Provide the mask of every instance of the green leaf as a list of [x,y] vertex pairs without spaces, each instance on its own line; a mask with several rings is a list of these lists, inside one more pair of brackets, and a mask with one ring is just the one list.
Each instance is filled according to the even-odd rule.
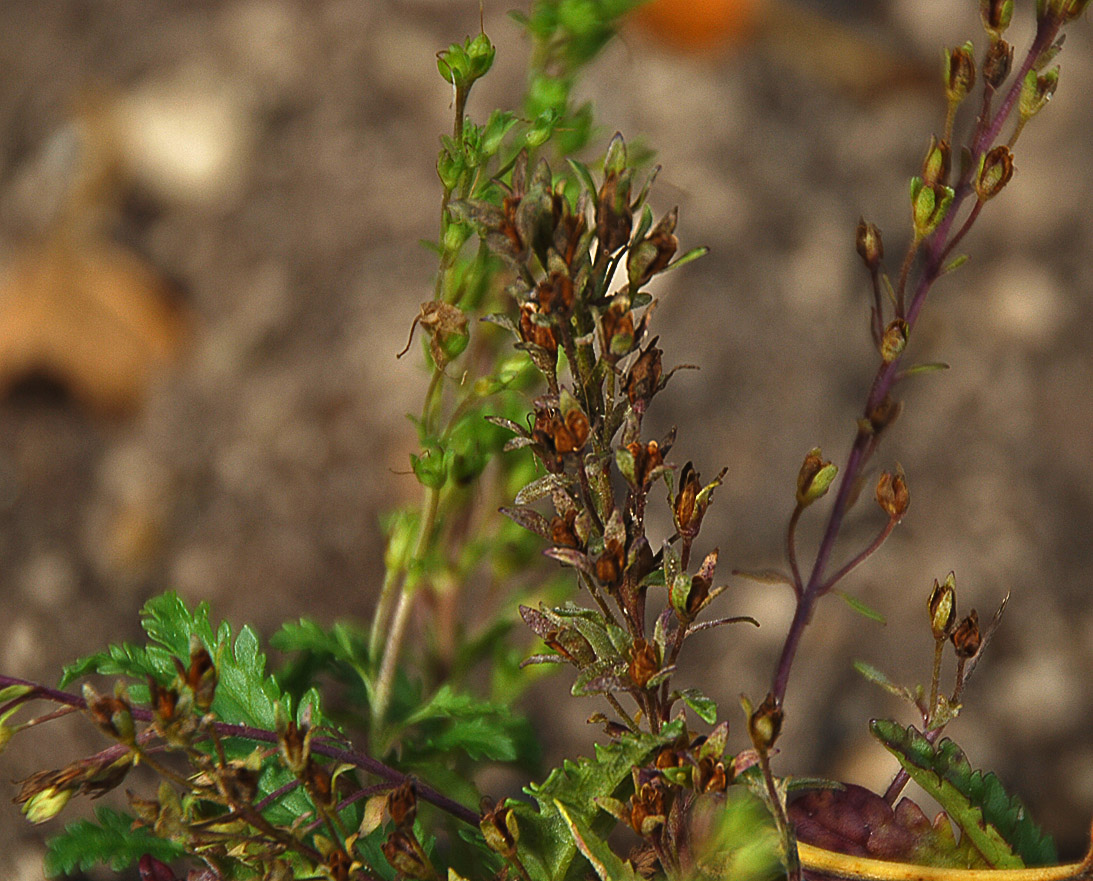
[[1057,861],[1054,842],[1033,823],[1020,800],[1007,794],[995,774],[973,770],[959,747],[947,737],[934,746],[913,726],[903,727],[889,720],[875,720],[870,725],[871,733],[893,753],[910,776],[940,804],[991,866],[995,868],[1019,868],[1025,865],[1047,865]]
[[833,590],[832,592],[841,598],[849,607],[862,616],[879,623],[883,625],[886,624],[886,619],[880,613],[876,611],[859,599],[841,590]]
[[555,799],[554,804],[556,809],[569,831],[575,845],[591,865],[601,881],[635,881],[639,877],[630,861],[624,861],[615,854],[605,840],[593,833],[570,815],[563,803]]
[[679,692],[680,699],[706,723],[712,725],[716,722],[718,710],[716,703],[698,689],[690,688]]
[[905,378],[914,375],[942,371],[949,369],[949,365],[943,362],[931,362],[913,365],[900,372],[899,378]]
[[[631,785],[631,768],[645,764],[655,751],[674,740],[683,730],[682,723],[677,721],[663,727],[657,736],[647,733],[627,735],[608,745],[595,745],[595,759],[566,760],[561,767],[553,770],[543,783],[529,785],[525,790],[539,805],[538,813],[529,805],[515,806],[520,828],[519,856],[533,881],[572,881],[586,877],[590,868],[585,859],[576,859],[579,849],[572,835],[571,824],[575,822],[579,830],[588,830],[587,835],[604,838],[617,821],[596,806],[595,799],[604,797],[625,798],[624,790]],[[565,809],[569,821],[561,813],[559,806]]]
[[44,872],[47,877],[73,874],[78,871],[86,871],[101,863],[116,872],[124,870],[147,854],[167,863],[185,854],[183,847],[168,840],[157,837],[146,827],[131,828],[134,821],[132,816],[104,807],[98,807],[95,812],[97,821],[82,820],[67,825],[62,833],[48,841],[44,862]]
[[666,272],[678,268],[702,257],[708,254],[709,248],[705,246],[701,246],[690,249],[686,252],[667,265],[663,271]]
[[732,574],[739,577],[762,584],[784,584],[792,586],[794,582],[792,578],[789,574],[776,569],[751,570],[739,569],[734,569]]
[[474,760],[488,759],[494,761],[511,762],[530,759],[535,750],[535,738],[529,722],[523,717],[513,713],[507,706],[491,703],[467,694],[457,692],[447,685],[443,685],[427,703],[413,712],[404,721],[405,725],[420,725],[431,750],[444,754],[459,750]]
[[884,672],[864,661],[857,660],[853,664],[855,669],[868,680],[893,694],[906,700],[915,706],[918,696],[909,689],[890,680]]

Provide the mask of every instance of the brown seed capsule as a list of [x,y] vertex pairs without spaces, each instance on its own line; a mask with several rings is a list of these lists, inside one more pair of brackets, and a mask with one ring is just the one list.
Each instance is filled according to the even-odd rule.
[[650,344],[631,365],[626,378],[626,388],[628,399],[635,410],[644,411],[649,402],[659,389],[662,375],[661,350],[655,346],[658,338],[654,338]]
[[650,476],[655,469],[663,465],[663,459],[657,441],[653,440],[646,444],[636,441],[629,444],[625,448],[633,465],[631,477],[631,483],[635,488],[640,489],[646,488],[650,481]]
[[930,187],[947,184],[951,162],[951,151],[949,143],[944,140],[939,140],[936,136],[932,136],[930,145],[923,161],[922,172],[922,179],[925,186]]
[[997,40],[1009,25],[1013,11],[1013,0],[980,0],[980,10],[984,27],[993,40]]
[[630,658],[628,670],[630,678],[638,688],[644,689],[648,683],[660,670],[660,663],[656,647],[640,637],[633,644],[630,651]]
[[352,860],[348,854],[344,849],[339,847],[331,852],[326,860],[326,868],[330,878],[334,881],[349,881],[352,864]]
[[984,82],[992,89],[998,89],[1008,76],[1012,66],[1014,51],[1013,46],[1004,40],[998,40],[991,44],[985,57],[982,70]]
[[856,249],[868,269],[872,272],[878,269],[883,259],[883,243],[880,230],[875,224],[867,222],[861,217],[856,232]]
[[876,490],[876,500],[891,520],[898,522],[904,515],[909,505],[909,492],[902,469],[898,465],[895,473],[883,472],[878,482]]
[[676,527],[681,531],[689,528],[693,521],[696,509],[696,498],[701,488],[700,477],[689,460],[684,466],[680,474],[679,489],[673,504],[673,510]]
[[282,759],[286,767],[298,778],[304,774],[310,759],[310,746],[311,738],[310,729],[300,730],[295,721],[289,720],[283,730],[279,732],[279,746]]
[[821,449],[817,447],[807,453],[798,473],[796,488],[796,502],[801,508],[806,507],[826,494],[837,474],[838,468],[832,462],[823,459]]
[[391,866],[408,878],[426,881],[436,878],[436,873],[412,830],[396,828],[382,845],[382,852]]
[[396,826],[400,828],[412,826],[416,815],[417,800],[416,795],[416,787],[412,778],[408,778],[398,786],[389,792],[387,798],[387,804],[388,812]]
[[614,540],[605,541],[604,553],[595,561],[595,573],[598,580],[604,585],[609,587],[617,585],[622,575],[624,558],[624,548],[621,542]]
[[552,353],[557,352],[558,344],[552,327],[538,323],[534,318],[540,312],[538,304],[533,302],[528,302],[521,305],[519,317],[519,330],[521,338],[524,342],[533,344]]
[[1003,189],[1012,177],[1014,170],[1012,153],[1006,145],[999,145],[991,149],[982,159],[975,183],[975,188],[979,200],[984,202],[994,197]]
[[951,103],[956,104],[962,101],[974,86],[975,80],[975,66],[972,43],[968,42],[963,45],[946,51],[945,85],[947,98]]
[[769,752],[778,738],[784,718],[784,712],[779,701],[772,693],[768,693],[765,699],[748,717],[748,729],[753,745],[758,752],[763,753]]
[[972,659],[981,649],[982,637],[980,632],[976,610],[972,609],[966,617],[960,621],[952,633],[951,638],[957,657],[964,659]]
[[604,339],[604,357],[613,363],[630,352],[633,348],[635,340],[635,328],[629,298],[616,298],[604,313],[601,320]]
[[862,429],[874,435],[879,435],[897,419],[902,410],[902,403],[895,400],[887,395],[882,401],[869,412]]
[[641,836],[648,839],[656,836],[666,820],[665,789],[663,781],[658,777],[639,784],[630,801],[630,826]]
[[313,758],[308,762],[303,779],[305,788],[312,800],[318,805],[327,809],[333,808],[335,801],[335,793],[331,772],[324,766],[319,764]]
[[488,847],[495,852],[507,858],[513,857],[516,853],[516,847],[519,840],[519,828],[515,812],[505,804],[495,806],[487,796],[482,799],[482,817],[480,821],[480,827]]
[[191,639],[190,652],[190,664],[185,677],[186,682],[193,694],[195,706],[202,711],[207,711],[211,706],[214,699],[218,679],[216,670],[210,654],[198,638],[194,635]]
[[879,349],[884,363],[888,364],[894,361],[902,354],[908,340],[909,325],[902,319],[897,318],[889,323],[882,336]]

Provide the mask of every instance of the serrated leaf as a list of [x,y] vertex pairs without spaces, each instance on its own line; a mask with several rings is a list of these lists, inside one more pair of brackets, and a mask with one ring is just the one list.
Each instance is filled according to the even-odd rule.
[[[200,603],[191,611],[177,594],[170,592],[148,599],[141,611],[142,625],[150,640],[146,646],[112,645],[106,651],[82,659],[64,669],[63,683],[88,673],[133,677],[141,680],[150,675],[162,684],[169,684],[176,675],[173,658],[188,661],[191,637],[197,637],[209,652],[217,670],[218,682],[211,710],[222,722],[276,730],[274,706],[279,701],[289,713],[293,713],[291,696],[283,693],[276,679],[266,672],[266,656],[260,650],[257,635],[249,626],[244,626],[233,641],[231,627],[224,621],[213,630],[207,603]],[[303,788],[297,788],[269,807],[265,813],[275,823],[289,824],[296,818],[314,810]],[[259,793],[264,796],[288,783],[294,778],[272,757],[263,769],[259,779]],[[230,758],[240,757],[250,753],[253,743],[229,739],[223,745]],[[137,702],[147,701],[147,686],[138,681],[129,687],[130,698]],[[312,717],[313,725],[330,725],[319,711],[315,693]]]
[[626,734],[610,744],[595,746],[595,759],[567,760],[540,784],[531,784],[524,790],[538,802],[539,810],[524,804],[514,806],[520,827],[519,856],[533,881],[575,881],[586,877],[590,869],[588,862],[582,857],[558,806],[563,806],[570,819],[602,840],[616,823],[616,819],[598,808],[595,799],[605,797],[623,799],[628,796],[632,767],[644,764],[658,749],[674,740],[683,730],[681,722],[673,722],[663,727],[659,734]]
[[869,724],[871,732],[900,762],[912,779],[937,800],[985,859],[993,868],[1018,868],[1025,865],[1046,865],[1057,861],[1054,842],[1033,823],[1020,800],[1007,794],[995,774],[973,770],[959,747],[947,737],[934,746],[913,725],[905,728],[890,720],[875,720]]
[[841,590],[833,590],[832,592],[841,598],[849,607],[862,616],[879,623],[883,625],[887,623],[883,615],[873,609],[861,600]]
[[494,761],[511,762],[526,754],[526,745],[534,740],[529,721],[512,713],[508,707],[494,704],[464,693],[457,692],[445,684],[422,706],[407,717],[405,725],[423,725],[434,728],[427,733],[430,748],[441,753],[450,753],[459,749],[475,760],[486,758]]
[[95,811],[96,821],[82,820],[67,825],[62,833],[48,841],[44,862],[44,872],[47,878],[87,871],[101,863],[116,872],[122,871],[147,854],[167,863],[185,854],[183,847],[153,834],[150,830],[143,826],[133,829],[133,816],[100,806]]

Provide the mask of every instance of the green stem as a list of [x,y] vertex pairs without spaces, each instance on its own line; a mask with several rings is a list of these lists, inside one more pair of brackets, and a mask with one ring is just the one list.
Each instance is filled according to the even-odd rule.
[[439,509],[440,493],[439,489],[427,488],[423,501],[423,513],[419,524],[416,545],[408,569],[404,572],[396,606],[385,644],[375,690],[372,699],[372,722],[374,732],[381,727],[389,705],[398,659],[405,636],[414,600],[420,581],[419,569],[431,541]]

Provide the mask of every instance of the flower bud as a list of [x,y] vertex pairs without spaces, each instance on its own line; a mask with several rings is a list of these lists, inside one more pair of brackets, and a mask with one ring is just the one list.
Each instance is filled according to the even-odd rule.
[[960,621],[951,634],[951,638],[957,657],[965,660],[973,658],[979,652],[982,642],[982,638],[978,622],[977,610],[972,609],[966,617]]
[[34,824],[40,824],[53,818],[64,808],[74,793],[72,789],[53,787],[47,787],[31,796],[22,803],[21,808],[28,821]]
[[952,104],[959,104],[973,87],[975,83],[975,66],[972,42],[966,43],[945,52],[945,84],[947,100]]
[[1008,76],[1012,66],[1014,50],[1012,45],[1003,40],[999,40],[992,43],[987,52],[982,69],[983,77],[986,84],[993,89],[999,88]]
[[955,579],[954,573],[950,572],[944,582],[940,583],[935,579],[932,591],[928,601],[928,608],[933,636],[937,640],[942,640],[948,637],[952,631],[955,622],[956,608]]
[[897,466],[896,473],[883,472],[876,487],[876,500],[891,520],[898,522],[904,515],[909,505],[909,493],[902,468]]
[[837,474],[839,468],[831,462],[823,459],[821,451],[818,447],[809,451],[802,464],[797,479],[796,502],[802,508],[806,507],[826,494]]
[[881,232],[877,226],[861,218],[857,227],[856,237],[856,245],[857,251],[868,269],[873,272],[879,268],[884,255]]
[[1006,145],[998,145],[981,157],[979,169],[975,183],[975,189],[979,200],[984,202],[992,198],[1002,190],[1012,177],[1014,169],[1012,153]]

